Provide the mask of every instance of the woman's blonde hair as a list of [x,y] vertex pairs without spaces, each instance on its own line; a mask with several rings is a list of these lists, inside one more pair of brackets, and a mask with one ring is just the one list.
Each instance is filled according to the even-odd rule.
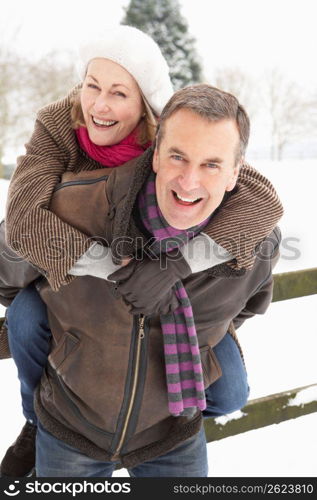
[[[155,138],[158,119],[155,115],[153,111],[147,102],[141,91],[140,92],[142,98],[143,106],[143,114],[140,121],[139,128],[139,137],[138,137],[140,145],[143,146],[150,142],[153,143]],[[77,93],[72,97],[71,120],[73,129],[76,129],[82,126],[86,126],[82,110],[80,97],[81,95],[81,89],[78,89]]]

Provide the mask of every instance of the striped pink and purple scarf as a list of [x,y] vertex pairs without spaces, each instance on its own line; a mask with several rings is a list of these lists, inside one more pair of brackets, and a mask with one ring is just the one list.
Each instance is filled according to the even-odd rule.
[[[175,416],[192,415],[197,409],[204,410],[206,406],[202,368],[199,347],[191,304],[185,288],[179,280],[173,287],[180,306],[171,313],[160,316],[163,335],[169,410],[171,414]],[[142,221],[145,227],[154,237],[155,241],[151,248],[158,256],[160,252],[167,252],[180,247],[201,231],[204,226],[208,223],[208,219],[198,225],[187,230],[178,230],[168,225],[161,212],[157,203],[155,185],[156,174],[152,171],[138,198],[138,205]]]

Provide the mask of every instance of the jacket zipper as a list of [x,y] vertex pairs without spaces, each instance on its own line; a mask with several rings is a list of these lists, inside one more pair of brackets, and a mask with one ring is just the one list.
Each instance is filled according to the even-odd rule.
[[65,187],[73,186],[74,185],[78,185],[93,184],[108,179],[109,175],[105,175],[95,179],[77,180],[64,182],[59,184],[55,187],[54,192],[55,192]]
[[136,352],[135,357],[135,367],[132,385],[131,395],[129,405],[126,414],[125,420],[123,424],[122,431],[118,444],[113,456],[112,455],[112,460],[116,460],[120,458],[119,457],[120,451],[124,442],[134,403],[136,395],[137,386],[139,377],[140,355],[142,341],[145,335],[144,327],[145,317],[144,315],[140,315],[139,320],[139,324],[137,336]]

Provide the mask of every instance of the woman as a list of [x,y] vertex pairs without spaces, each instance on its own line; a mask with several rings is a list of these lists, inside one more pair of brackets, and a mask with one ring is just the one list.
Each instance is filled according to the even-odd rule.
[[[86,71],[82,89],[71,93],[66,99],[50,105],[39,112],[34,133],[27,147],[27,154],[21,158],[10,185],[6,226],[8,244],[21,256],[38,268],[55,290],[71,282],[76,275],[89,274],[105,279],[114,270],[111,259],[107,258],[101,262],[92,261],[91,254],[100,243],[92,243],[88,235],[66,223],[49,209],[52,195],[64,172],[84,172],[108,167],[109,171],[140,155],[153,140],[155,119],[172,92],[167,66],[156,44],[139,30],[125,26],[108,33],[103,41],[87,47],[82,52],[82,58]],[[32,467],[34,460],[34,438],[36,430],[36,416],[33,409],[33,389],[38,383],[47,359],[49,331],[45,307],[37,294],[35,287],[31,284],[17,296],[9,310],[8,319],[10,349],[18,367],[22,391],[23,407],[27,422],[17,443],[10,447],[1,465],[1,475],[24,476]],[[250,192],[250,201],[259,205],[259,211],[267,211],[270,203],[278,204],[276,198],[265,201],[257,198],[256,186],[248,183],[244,187],[246,193]],[[277,220],[271,220],[263,237],[270,232]],[[34,345],[38,350],[36,356],[27,350]],[[238,406],[243,404],[247,394],[246,389]],[[255,184],[263,181],[257,173]],[[152,304],[153,308],[165,307],[159,304]],[[22,330],[26,343],[21,342]],[[205,269],[211,265],[204,262]],[[223,259],[228,260],[228,251]],[[32,315],[23,313],[32,310]],[[235,264],[243,266],[245,262]],[[239,357],[238,363],[243,367]]]

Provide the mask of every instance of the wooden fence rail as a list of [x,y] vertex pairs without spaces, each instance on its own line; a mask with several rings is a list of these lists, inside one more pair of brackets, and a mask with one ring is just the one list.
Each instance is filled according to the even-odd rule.
[[317,268],[312,268],[291,272],[276,274],[274,276],[274,281],[273,302],[302,297],[317,294]]
[[[277,424],[283,421],[302,416],[313,412],[317,412],[317,383],[312,385],[298,388],[249,401],[247,405],[242,409],[239,418],[229,419],[225,422],[221,423],[216,419],[210,418],[205,420],[204,425],[208,442],[214,441],[245,432],[274,424]],[[306,403],[292,404],[296,396],[306,389],[311,389],[311,393],[314,393],[316,399]],[[225,420],[221,418],[220,421]]]

